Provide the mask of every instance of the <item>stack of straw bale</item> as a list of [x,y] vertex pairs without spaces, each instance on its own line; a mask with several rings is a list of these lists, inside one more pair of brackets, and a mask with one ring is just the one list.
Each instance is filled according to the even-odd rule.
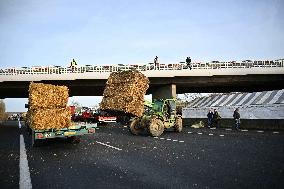
[[39,83],[35,83],[31,82],[29,88],[29,113],[28,111],[29,117],[30,127],[35,130],[52,129],[57,129],[68,128],[71,124],[71,113],[70,109],[67,105],[68,101],[68,88],[65,86],[56,86],[48,84]]
[[115,112],[129,114],[140,117],[144,111],[144,96],[149,86],[149,80],[146,76],[139,72],[135,70],[131,70],[129,71],[115,72],[110,75],[107,81],[103,96],[102,102],[100,104],[100,109],[111,113]]

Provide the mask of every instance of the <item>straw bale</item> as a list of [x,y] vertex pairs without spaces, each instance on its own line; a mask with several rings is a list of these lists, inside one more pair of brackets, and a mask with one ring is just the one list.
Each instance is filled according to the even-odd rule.
[[30,122],[30,126],[31,128],[36,130],[53,129],[58,129],[67,128],[72,125],[71,124],[71,111],[69,107],[64,107],[66,108],[43,109],[30,109],[29,112]]
[[68,87],[64,86],[57,86],[49,84],[37,83],[35,83],[31,82],[29,86],[29,103],[30,107],[34,109],[37,108],[63,108],[67,106],[69,94],[68,93]]
[[106,86],[103,94],[103,98],[100,104],[100,109],[105,111],[112,112],[119,112],[127,114],[131,114],[135,116],[142,116],[144,109],[144,96],[149,86],[149,80],[146,76],[139,72],[135,70],[130,70],[132,71],[115,72],[110,75],[106,83]]

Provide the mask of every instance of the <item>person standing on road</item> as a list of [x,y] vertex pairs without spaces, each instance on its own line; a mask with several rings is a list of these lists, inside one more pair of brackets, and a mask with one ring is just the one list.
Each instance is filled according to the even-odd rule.
[[236,130],[240,130],[240,117],[239,108],[236,108],[234,112],[233,117],[235,121],[235,128]]
[[213,120],[213,122],[216,128],[220,128],[220,123],[221,117],[216,109],[214,109]]
[[209,111],[207,115],[208,119],[208,128],[212,127],[213,115],[213,113],[211,109],[209,109]]
[[17,114],[18,125],[20,129],[22,127],[21,122],[21,118],[20,114]]

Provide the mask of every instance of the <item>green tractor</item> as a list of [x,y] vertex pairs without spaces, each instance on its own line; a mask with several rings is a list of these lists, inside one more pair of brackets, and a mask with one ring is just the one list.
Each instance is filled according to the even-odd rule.
[[165,129],[174,128],[176,132],[181,132],[182,130],[182,119],[181,115],[177,115],[176,110],[176,100],[174,99],[155,99],[152,104],[147,103],[146,105],[145,103],[145,110],[143,116],[134,118],[132,120],[129,127],[131,133],[135,135],[139,135],[141,133],[146,130],[152,136],[159,136],[163,133]]

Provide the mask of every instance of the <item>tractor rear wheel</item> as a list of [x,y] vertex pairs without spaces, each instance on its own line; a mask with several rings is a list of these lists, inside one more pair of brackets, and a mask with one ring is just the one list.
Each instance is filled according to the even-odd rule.
[[152,118],[150,122],[150,124],[148,128],[150,135],[156,137],[161,135],[164,131],[164,126],[163,122],[159,119],[155,118]]
[[142,131],[144,129],[140,128],[139,127],[140,123],[140,119],[138,118],[134,118],[130,124],[129,128],[130,132],[134,135],[139,135]]
[[176,132],[181,132],[183,127],[182,124],[182,118],[181,117],[177,117],[175,121],[175,126],[174,127]]

